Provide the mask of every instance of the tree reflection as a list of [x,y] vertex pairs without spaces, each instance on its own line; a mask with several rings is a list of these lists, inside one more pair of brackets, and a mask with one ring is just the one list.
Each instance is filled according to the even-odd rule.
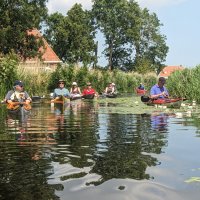
[[97,185],[110,179],[115,178],[130,178],[138,180],[145,179],[149,179],[150,175],[145,173],[147,166],[153,166],[158,164],[158,160],[150,155],[150,153],[160,153],[162,148],[166,141],[160,140],[166,137],[163,133],[162,135],[156,134],[151,130],[151,116],[145,115],[126,115],[110,114],[107,123],[108,128],[107,131],[107,138],[103,145],[106,146],[106,151],[97,151],[94,156],[95,164],[90,173],[96,173],[101,175],[101,179],[95,182],[87,183]]
[[30,120],[28,116],[21,118],[14,116],[8,115],[4,121],[7,127],[7,135],[12,136],[12,137],[0,142],[0,199],[14,199],[25,200],[29,199],[32,200],[39,199],[43,200],[50,199],[59,199],[55,194],[55,188],[62,190],[64,186],[60,185],[48,185],[48,176],[53,173],[53,169],[50,163],[51,151],[47,148],[41,148],[41,146],[46,144],[50,145],[49,141],[46,141],[46,134],[42,134],[32,133],[32,129],[35,124]]

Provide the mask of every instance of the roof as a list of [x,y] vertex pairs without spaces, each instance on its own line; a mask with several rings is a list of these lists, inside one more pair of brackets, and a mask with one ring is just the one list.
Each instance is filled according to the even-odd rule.
[[29,30],[28,33],[29,35],[33,35],[40,38],[41,38],[41,36],[44,43],[45,48],[44,46],[44,48],[42,47],[38,50],[43,53],[42,58],[43,62],[46,63],[60,63],[62,62],[50,46],[47,42],[43,37],[41,33],[36,29],[32,29],[34,30]]
[[171,75],[171,73],[173,73],[175,71],[179,70],[183,70],[184,68],[184,67],[180,65],[181,66],[168,66],[164,67],[162,71],[160,72],[158,76],[161,77],[167,77]]

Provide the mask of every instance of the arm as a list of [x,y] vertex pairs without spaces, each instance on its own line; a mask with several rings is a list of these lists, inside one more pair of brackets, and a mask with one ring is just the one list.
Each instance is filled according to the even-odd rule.
[[67,97],[70,97],[70,94],[68,89],[66,89],[66,94],[63,96]]
[[9,90],[5,97],[4,101],[7,103],[12,103],[12,100],[10,99],[12,94],[15,92],[12,90],[10,92]]
[[80,95],[81,93],[81,91],[79,87],[78,86],[78,91]]
[[150,91],[150,98],[154,99],[159,98],[161,97],[166,98],[168,97],[168,93],[165,87],[163,92],[160,92],[153,87],[152,87]]
[[82,96],[86,95],[85,94],[85,88],[82,92]]
[[107,88],[106,86],[105,92],[106,94],[108,90],[108,86]]
[[27,92],[26,91],[24,92],[25,96],[25,102],[28,103],[32,102],[32,100]]

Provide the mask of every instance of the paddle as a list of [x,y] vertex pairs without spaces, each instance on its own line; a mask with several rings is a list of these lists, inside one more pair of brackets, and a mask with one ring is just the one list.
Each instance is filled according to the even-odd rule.
[[31,105],[26,103],[27,102],[11,102],[13,103],[8,103],[7,105],[7,109],[10,110],[15,110],[19,108],[19,106],[23,106],[26,110],[31,110]]

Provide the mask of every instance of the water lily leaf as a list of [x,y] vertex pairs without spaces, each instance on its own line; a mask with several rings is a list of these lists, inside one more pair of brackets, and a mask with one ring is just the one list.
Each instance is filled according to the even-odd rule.
[[200,177],[192,177],[189,179],[184,181],[184,182],[189,183],[196,182],[200,182]]

